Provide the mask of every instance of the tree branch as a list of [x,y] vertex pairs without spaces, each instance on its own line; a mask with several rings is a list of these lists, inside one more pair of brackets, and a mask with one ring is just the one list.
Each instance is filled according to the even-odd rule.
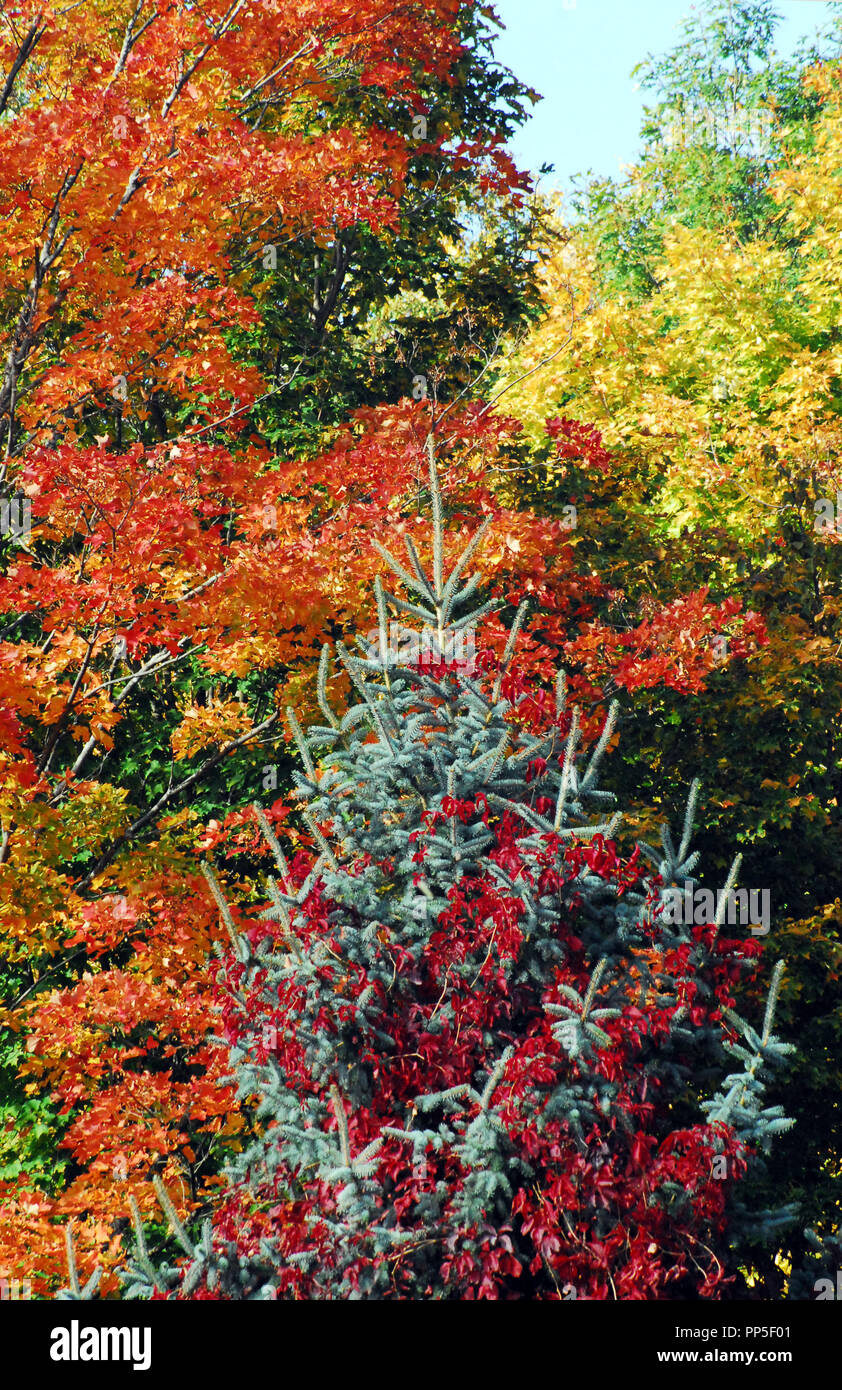
[[47,30],[47,26],[38,27],[42,16],[42,12],[37,16],[20,45],[8,76],[0,93],[0,114],[4,113],[10,98],[17,75]]
[[138,30],[134,29],[135,22],[139,18],[146,0],[139,0],[128,22],[120,54],[105,91],[107,92],[122,72],[130,53],[145,31],[154,21],[157,16],[155,11]]
[[189,66],[185,68],[183,64],[183,55],[180,63],[181,71],[162,107],[162,117],[167,117],[176,99],[187,84],[213,46],[227,31],[231,26],[238,13],[243,6],[245,0],[234,0],[220,21],[216,29],[212,30],[212,37]]
[[88,886],[112,861],[118,852],[127,844],[136,839],[140,831],[146,827],[171,800],[197,783],[229,753],[253,739],[277,723],[279,716],[276,712],[267,719],[237,738],[227,743],[202,764],[198,770],[176,786],[168,788],[151,807],[133,822],[122,835],[117,838],[101,856],[96,864],[76,887],[77,892]]

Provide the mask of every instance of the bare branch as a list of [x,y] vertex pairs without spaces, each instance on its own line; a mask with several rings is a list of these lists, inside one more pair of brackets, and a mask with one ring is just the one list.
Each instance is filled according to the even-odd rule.
[[0,95],[0,115],[4,112],[8,103],[18,74],[40,40],[46,32],[48,26],[38,27],[43,13],[39,13],[21,43]]
[[295,62],[316,47],[316,42],[314,36],[310,35],[298,51],[292,55],[266,76],[249,88],[239,99],[243,102],[249,101],[266,85],[275,78],[279,76]]
[[146,0],[139,0],[129,20],[126,30],[120,54],[108,84],[105,89],[106,93],[123,71],[129,55],[134,47],[148,27],[152,24],[157,16],[155,11],[136,31],[134,25],[139,18]]
[[246,0],[234,0],[217,26],[212,32],[212,37],[189,66],[185,68],[182,55],[180,62],[180,73],[162,107],[162,117],[167,117],[175,101],[205,58],[213,46],[228,31]]
[[572,324],[565,338],[559,347],[539,361],[535,366],[531,367],[501,389],[481,410],[478,414],[483,415],[508,391],[520,382],[539,371],[561,353],[571,342],[573,334],[573,326]]
[[69,227],[56,246],[55,241],[63,200],[75,184],[81,172],[84,161],[80,161],[75,171],[68,171],[63,180],[44,225],[44,238],[35,257],[32,277],[26,292],[7,356],[3,380],[0,390],[0,418],[8,416],[8,431],[10,440],[14,426],[14,406],[17,395],[17,381],[35,342],[36,334],[35,326],[39,296],[44,279],[65,246],[74,229]]

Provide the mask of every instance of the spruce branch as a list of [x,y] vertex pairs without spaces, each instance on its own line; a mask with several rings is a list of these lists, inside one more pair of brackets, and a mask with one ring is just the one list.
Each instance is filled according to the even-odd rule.
[[[536,756],[540,756],[542,752],[546,747],[547,739],[543,736],[539,736],[527,741],[520,749],[513,751],[510,761],[510,766],[516,767],[521,763],[529,760]],[[510,739],[510,730],[503,736]]]
[[425,572],[413,541],[409,535],[404,535],[404,542],[410,561],[418,582],[413,588],[424,593],[434,609],[436,605],[436,599],[434,591]]
[[351,1170],[351,1162],[350,1141],[347,1117],[341,1094],[337,1085],[333,1083],[329,1088],[329,1092],[332,1102],[339,1132],[342,1156],[344,1167]]
[[322,871],[324,864],[324,856],[320,854],[309,874],[295,896],[293,900],[296,906],[302,906],[318,879]]
[[617,701],[612,701],[609,706],[605,722],[596,746],[590,758],[580,786],[580,794],[586,792],[595,782],[601,762],[615,729],[620,706]]
[[374,581],[376,607],[378,622],[378,647],[380,663],[383,669],[387,688],[390,688],[389,664],[390,648],[387,607],[385,594],[379,574]]
[[598,962],[593,973],[585,996],[583,1002],[583,1009],[582,1016],[584,1021],[590,1011],[601,979],[608,965],[608,957],[602,957]]
[[238,960],[245,962],[248,958],[249,951],[248,944],[237,930],[230,907],[220,887],[210,863],[206,860],[202,860],[200,867],[216,903],[232,944]]
[[779,960],[774,968],[769,988],[764,1018],[761,1042],[765,1048],[769,1043],[772,1035],[772,1026],[782,984],[785,965],[784,960]]
[[435,603],[435,596],[431,593],[429,584],[425,577],[423,586],[394,556],[391,552],[376,539],[372,538],[371,545],[386,562],[392,571],[403,583],[409,591],[420,594],[424,597],[430,597]]
[[262,807],[255,801],[252,805],[262,833],[273,854],[276,863],[285,880],[290,878],[290,869],[283,850]]
[[488,796],[489,802],[520,817],[536,830],[548,834],[553,832],[553,826],[541,815],[522,803],[518,803],[489,791]]
[[692,782],[690,787],[678,855],[679,862],[683,862],[689,848],[695,814],[701,783],[696,777]]
[[475,573],[457,593],[446,599],[448,614],[457,608],[462,608],[481,586],[483,582],[483,576],[479,573]]
[[165,1286],[160,1282],[159,1274],[151,1260],[146,1243],[143,1222],[137,1201],[134,1194],[130,1194],[129,1201],[136,1246],[133,1256],[133,1265],[143,1273],[151,1286],[159,1291],[163,1291]]
[[507,730],[502,735],[495,749],[491,750],[472,760],[468,765],[467,771],[481,773],[483,782],[488,782],[494,777],[505,758],[511,746],[511,733]]
[[142,1219],[138,1204],[135,1196],[132,1192],[129,1197],[130,1209],[138,1252],[142,1258],[148,1262],[149,1260],[148,1250],[146,1245],[144,1228]]
[[68,1222],[65,1227],[66,1256],[68,1265],[71,1291],[75,1299],[81,1299],[81,1288],[78,1276],[78,1271],[75,1254],[71,1223]]
[[506,1065],[513,1055],[515,1050],[514,1045],[510,1045],[503,1052],[491,1072],[481,1095],[479,1103],[481,1112],[487,1112],[493,1093],[502,1078]]
[[159,1176],[154,1174],[152,1180],[155,1190],[173,1233],[187,1256],[193,1260],[197,1258],[196,1250],[177,1214],[175,1207]]
[[320,707],[331,727],[338,731],[340,726],[338,721],[329,704],[327,696],[327,682],[329,675],[330,647],[326,642],[322,648],[318,670],[317,691],[317,699]]
[[302,813],[302,817],[310,830],[320,849],[323,857],[334,872],[339,872],[339,866],[332,849],[310,812],[305,809]]
[[426,447],[428,456],[433,526],[433,569],[434,588],[437,606],[441,605],[443,594],[443,509],[436,464],[434,441],[432,433],[427,436]]
[[316,783],[317,775],[303,734],[294,711],[291,706],[287,706],[286,711],[288,724],[305,768],[307,775],[311,782]]
[[513,654],[518,635],[527,615],[529,605],[529,601],[525,599],[521,603],[518,608],[509,633],[500,666],[499,672],[493,688],[493,700],[495,704],[499,699],[503,681]]
[[387,730],[378,706],[378,702],[372,698],[361,671],[361,665],[348,649],[341,642],[336,644],[338,655],[345,666],[353,683],[359,692],[380,733],[383,742],[394,755],[395,749],[392,740]]
[[280,921],[284,927],[285,937],[285,942],[289,947],[298,965],[303,967],[304,959],[299,942],[294,930],[291,912],[288,904],[295,903],[295,899],[282,894],[275,880],[270,877],[267,881],[267,887],[273,902],[273,907],[264,911],[260,915],[262,919],[272,919]]
[[57,1300],[72,1301],[92,1301],[102,1275],[102,1268],[97,1266],[85,1284],[81,1287],[78,1273],[72,1231],[72,1226],[69,1221],[65,1227],[65,1234],[66,1256],[70,1281],[70,1288],[59,1292],[56,1296]]
[[454,633],[458,632],[465,628],[474,626],[483,618],[498,610],[500,605],[496,599],[489,599],[476,609],[449,624],[450,631]]
[[737,854],[731,867],[724,889],[719,896],[714,923],[713,938],[717,936],[720,928],[723,924],[728,903],[742,863],[742,854]]
[[577,707],[574,709],[565,749],[562,772],[553,825],[553,829],[557,832],[561,829],[568,789],[572,780],[576,791],[574,757],[579,738],[579,711]]
[[[442,597],[445,608],[453,601],[457,584],[467,565],[491,526],[491,518],[486,518],[467,544],[452,570],[444,589]],[[478,575],[468,582],[476,587],[480,581],[480,576]],[[461,597],[465,596],[464,589]]]
[[388,590],[383,590],[385,601],[389,604],[398,612],[406,614],[421,621],[425,626],[438,628],[438,609],[427,609],[418,604],[402,598]]

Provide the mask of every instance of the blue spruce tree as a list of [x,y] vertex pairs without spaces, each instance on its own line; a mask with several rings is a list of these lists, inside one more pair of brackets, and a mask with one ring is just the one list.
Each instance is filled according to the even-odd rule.
[[[477,631],[493,605],[480,599],[481,578],[466,571],[486,528],[479,530],[446,575],[444,515],[431,439],[432,564],[429,574],[409,537],[406,562],[380,551],[404,595],[376,583],[377,638],[335,650],[355,694],[342,715],[330,703],[331,652],[324,648],[317,691],[325,723],[303,732],[293,711],[287,713],[302,764],[295,781],[315,854],[290,862],[260,807],[254,809],[277,865],[258,941],[240,934],[211,865],[205,873],[231,936],[231,951],[221,957],[220,1033],[253,1138],[229,1161],[224,1198],[195,1235],[188,1232],[159,1182],[159,1197],[184,1258],[155,1268],[135,1207],[135,1245],[124,1277],[127,1297],[259,1299],[683,1298],[727,1296],[736,1272],[739,1239],[771,1239],[792,1213],[751,1212],[740,1200],[742,1181],[789,1120],[763,1103],[763,1075],[791,1050],[771,1032],[780,966],[760,1033],[732,1013],[728,982],[741,960],[740,943],[718,941],[735,862],[714,924],[702,927],[665,920],[664,893],[688,884],[697,860],[689,848],[698,788],[693,784],[678,847],[665,827],[659,851],[643,844],[624,859],[613,842],[621,821],[597,777],[615,726],[615,706],[586,757],[578,710],[568,708],[565,678],[557,679],[555,716],[544,729],[525,725],[510,674],[525,610],[518,611],[502,661],[454,661],[458,635]],[[389,641],[395,618],[414,623],[430,658],[411,661]]]

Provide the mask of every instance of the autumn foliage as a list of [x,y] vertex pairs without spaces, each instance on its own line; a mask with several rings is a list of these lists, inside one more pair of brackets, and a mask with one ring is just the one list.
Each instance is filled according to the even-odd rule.
[[[268,854],[249,807],[257,799],[306,865],[315,843],[289,792],[295,756],[283,712],[313,713],[321,643],[365,631],[381,546],[413,538],[424,563],[432,559],[424,441],[436,437],[450,559],[468,530],[492,522],[476,556],[484,594],[501,605],[483,630],[489,662],[501,657],[518,603],[530,605],[510,678],[522,725],[545,730],[555,719],[552,683],[562,660],[591,745],[612,695],[692,732],[719,721],[721,684],[747,669],[758,719],[812,699],[835,661],[839,612],[833,539],[795,560],[807,612],[781,612],[765,522],[773,506],[801,538],[813,492],[834,482],[836,348],[827,338],[840,266],[823,229],[839,217],[832,163],[840,138],[838,75],[815,75],[819,142],[782,168],[772,194],[804,250],[804,285],[782,301],[786,250],[720,242],[710,229],[676,227],[665,242],[661,295],[638,305],[597,294],[599,260],[585,227],[579,257],[504,149],[526,89],[508,97],[483,52],[488,10],[471,0],[209,0],[86,0],[76,7],[10,0],[0,12],[0,477],[6,510],[0,543],[0,1270],[32,1280],[35,1296],[51,1296],[66,1278],[63,1226],[72,1221],[81,1272],[103,1264],[105,1292],[114,1294],[131,1195],[149,1220],[161,1218],[151,1178],[161,1178],[183,1216],[218,1204],[222,1166],[250,1134],[251,1116],[235,1099],[214,1034],[217,955],[228,939],[199,863],[215,855],[243,931],[255,930]],[[724,1188],[702,1180],[711,1136],[691,1128],[667,1142],[650,1125],[651,1101],[628,1080],[621,1105],[640,1131],[633,1150],[597,1169],[548,1132],[533,1155],[547,1177],[547,1208],[519,1196],[522,1229],[564,1282],[568,1255],[549,1246],[573,1184],[595,1204],[607,1188],[629,1241],[620,1296],[661,1297],[677,1277],[650,1254],[665,1237],[639,1183],[642,1158],[696,1194],[677,1268],[686,1268],[694,1223],[717,1225]],[[835,801],[815,786],[819,733],[777,774],[772,750],[762,771],[775,826],[817,817],[837,835]],[[633,804],[647,832],[661,808],[647,778],[674,757],[663,729],[641,744]],[[820,914],[829,969],[838,970],[832,893],[792,904],[793,936]],[[469,1297],[515,1274],[503,1246],[497,1263],[452,1268]],[[722,839],[748,833],[753,804],[741,769],[740,812],[717,782]],[[638,1038],[630,1004],[603,1065],[631,1077]],[[713,266],[740,309],[718,328],[702,306]],[[699,361],[742,364],[722,406],[707,365],[691,391],[693,344]],[[464,1047],[476,1050],[492,999],[464,995]],[[457,944],[474,932],[473,909],[455,893],[446,930]],[[513,1075],[528,1076],[540,1038],[537,1023],[519,1039]],[[745,741],[739,690],[734,726],[710,765],[719,768]],[[633,873],[631,855],[600,846],[607,879]],[[724,958],[704,1010],[715,1011],[734,983]],[[577,1270],[593,1297],[609,1296],[597,1259]],[[495,827],[499,855],[517,858],[517,833],[509,823]],[[532,372],[571,327],[571,348],[548,372]],[[411,1050],[423,1020],[409,1012],[394,1023]],[[574,945],[562,982],[579,989],[585,969]],[[443,970],[443,937],[425,965],[431,991]],[[705,1265],[701,1296],[723,1297],[725,1283]],[[517,924],[495,898],[490,917],[516,936]],[[410,1079],[394,1074],[387,1104],[398,1103]],[[312,901],[310,930],[322,932],[324,903]],[[721,545],[710,560],[707,504]],[[801,463],[822,446],[819,472]],[[686,777],[704,771],[700,746]]]
[[[589,1027],[600,1042],[577,1062],[550,1011],[588,996],[593,973],[576,904],[559,915],[552,937],[561,960],[542,987],[527,978],[530,935],[523,901],[492,871],[455,886],[423,953],[387,938],[397,984],[388,996],[389,1049],[375,1027],[355,1031],[352,1021],[373,980],[363,967],[320,970],[320,980],[342,997],[338,1010],[325,1000],[313,1017],[312,985],[291,977],[268,1003],[247,968],[229,962],[222,998],[225,1043],[260,1062],[271,1060],[304,1103],[317,1108],[324,1089],[311,1071],[306,1042],[315,1026],[337,1043],[352,1029],[359,1066],[378,1077],[369,1102],[340,1117],[336,1097],[326,1120],[323,1144],[345,1125],[348,1148],[362,1158],[377,1149],[375,1216],[401,1234],[401,1245],[375,1254],[364,1230],[353,1236],[346,1229],[347,1199],[323,1174],[301,1181],[295,1161],[278,1165],[271,1179],[242,1181],[228,1190],[217,1210],[215,1236],[220,1249],[234,1241],[240,1257],[259,1260],[267,1239],[276,1243],[280,1268],[275,1298],[362,1297],[480,1299],[666,1299],[727,1297],[735,1278],[726,1261],[731,1194],[746,1172],[751,1151],[725,1122],[677,1124],[670,1112],[675,1095],[660,1070],[671,1054],[671,1033],[685,1012],[700,1035],[715,1026],[757,949],[756,943],[717,941],[715,929],[696,927],[697,942],[665,950],[657,920],[624,965],[620,985],[596,993]],[[488,857],[514,881],[523,876],[537,899],[562,899],[583,874],[622,894],[641,887],[644,872],[637,855],[624,863],[601,837],[566,848],[559,873],[559,842],[548,836],[537,857],[520,844],[533,830],[508,814],[497,827]],[[323,891],[313,890],[296,934],[301,952],[315,957],[321,942],[342,962],[342,911]],[[447,799],[415,839],[415,861],[423,867],[427,843],[490,816],[486,804]],[[489,1093],[461,1102],[467,1079],[487,1073],[497,1078],[493,1121],[505,1138],[499,1157],[489,1136],[479,1139]],[[433,1130],[440,1107],[448,1114],[455,1142],[408,1146],[402,1127],[412,1122]],[[467,1219],[485,1181],[508,1192],[507,1218],[490,1198],[485,1220]],[[668,1008],[657,1005],[653,973],[681,981]],[[582,1077],[583,1128],[577,1135],[564,1110]],[[206,1278],[176,1296],[224,1297]],[[509,1043],[504,1060],[490,1072],[491,1038]],[[297,859],[290,889],[301,887],[313,863]],[[420,1095],[450,1096],[451,1107],[442,1099],[419,1115]],[[489,1172],[471,1166],[484,1142]],[[248,936],[257,947],[272,931],[266,925]],[[282,931],[271,946],[285,947]]]

